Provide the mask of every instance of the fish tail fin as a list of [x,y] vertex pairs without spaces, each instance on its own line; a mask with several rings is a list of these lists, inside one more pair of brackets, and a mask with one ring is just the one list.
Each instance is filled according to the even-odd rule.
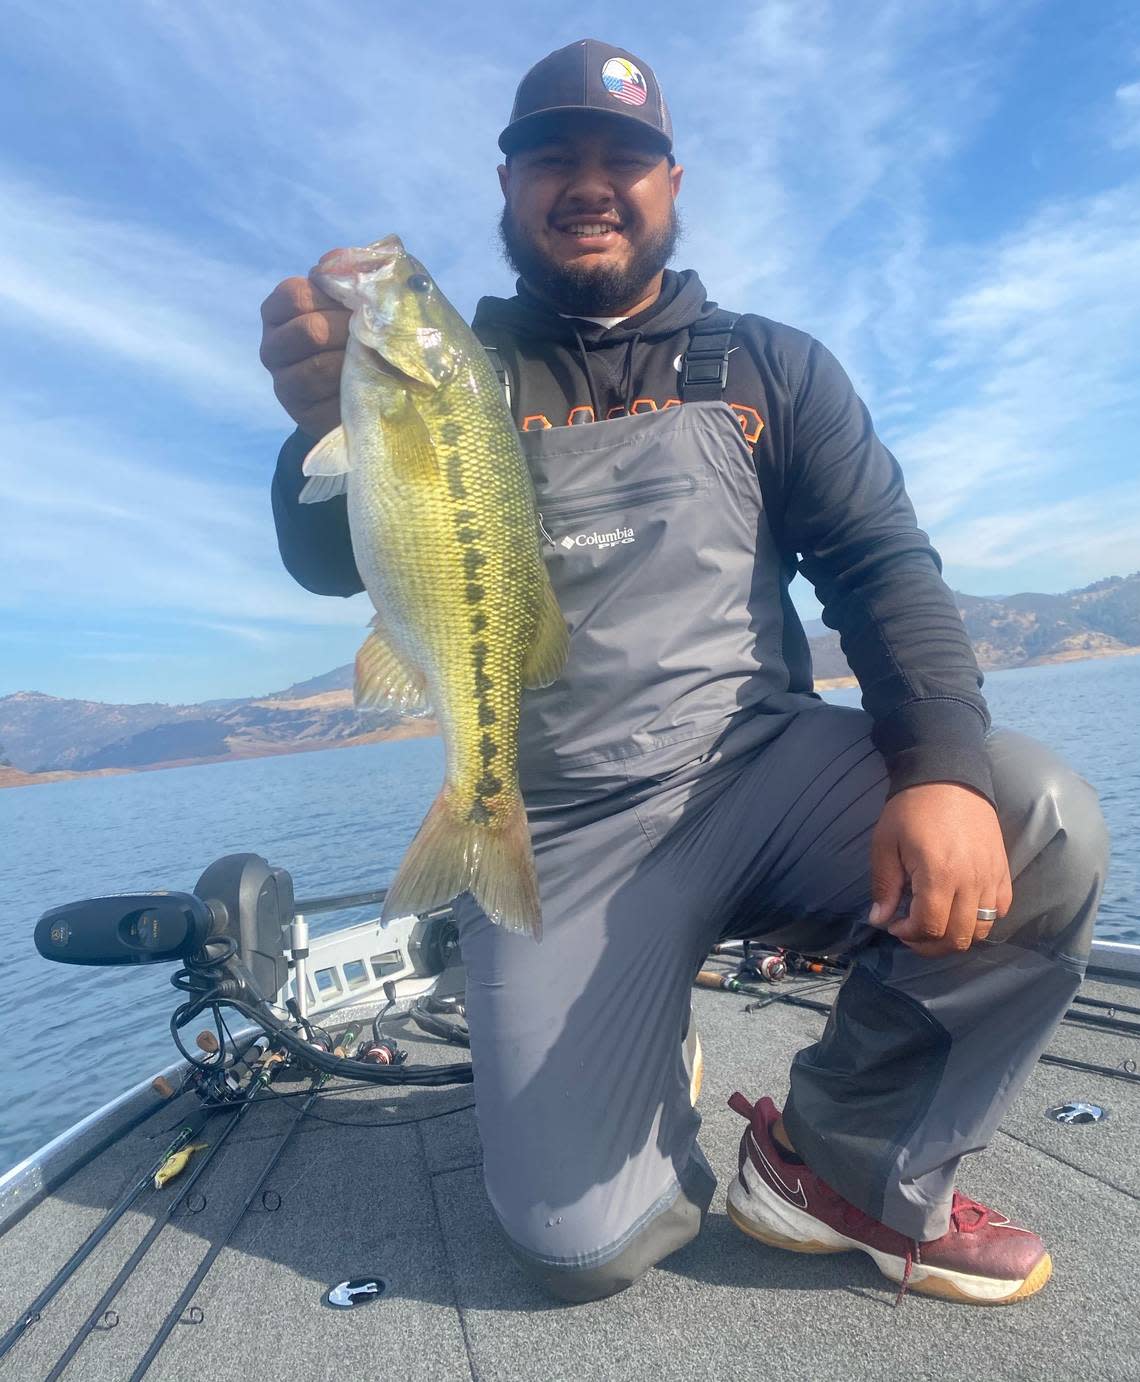
[[402,861],[385,900],[382,921],[445,906],[464,892],[470,892],[488,918],[510,930],[541,938],[541,909],[532,848],[526,814],[520,798],[502,824],[492,825],[469,822],[455,811],[446,788],[434,801]]

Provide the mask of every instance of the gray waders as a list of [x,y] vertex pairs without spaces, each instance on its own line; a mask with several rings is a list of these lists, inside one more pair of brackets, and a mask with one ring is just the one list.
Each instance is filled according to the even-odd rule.
[[942,960],[924,959],[864,923],[870,901],[869,840],[889,788],[866,713],[787,691],[780,564],[740,421],[723,401],[705,401],[596,424],[523,433],[545,531],[545,557],[571,633],[570,663],[557,684],[523,698],[521,766],[544,910],[541,945],[491,925],[465,895],[458,903],[486,1192],[513,1250],[556,1296],[581,1301],[620,1291],[697,1234],[716,1182],[700,1149],[681,1044],[695,971],[719,936],[751,936],[809,948],[856,947],[858,955],[821,1040],[795,1058],[785,1121],[795,1145],[818,1175],[866,1212],[919,1241],[944,1233],[958,1158],[985,1145],[1070,1001],[1084,968],[1108,850],[1095,792],[1047,749],[1016,733],[994,730],[988,740],[1000,819],[1013,876],[1014,908],[984,944]]

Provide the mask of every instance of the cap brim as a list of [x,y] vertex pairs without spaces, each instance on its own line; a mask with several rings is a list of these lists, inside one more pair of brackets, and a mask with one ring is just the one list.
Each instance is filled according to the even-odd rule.
[[568,122],[573,123],[578,117],[587,116],[618,124],[624,129],[635,128],[664,154],[672,154],[672,142],[662,131],[632,112],[600,109],[596,106],[578,105],[549,108],[524,116],[508,125],[498,137],[498,145],[503,154],[513,154],[544,139]]

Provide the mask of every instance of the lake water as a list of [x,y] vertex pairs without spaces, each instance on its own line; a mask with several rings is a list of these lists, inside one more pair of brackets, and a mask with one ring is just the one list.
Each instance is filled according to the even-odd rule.
[[[34,922],[46,908],[88,895],[165,887],[189,892],[207,864],[228,852],[253,851],[290,870],[298,898],[381,886],[389,880],[440,783],[443,756],[439,741],[422,739],[0,791],[0,941],[5,961],[0,967],[0,1172],[127,1086],[175,1058],[166,1025],[177,1000],[166,966],[97,969],[60,966],[43,961],[32,944]],[[995,723],[1021,730],[1059,749],[1072,765],[1098,789],[1113,838],[1112,865],[1098,923],[1100,937],[1140,941],[1140,656],[1000,672],[988,676],[986,690]],[[314,932],[364,918],[359,913],[314,919]],[[859,691],[829,693],[828,700],[857,705]]]

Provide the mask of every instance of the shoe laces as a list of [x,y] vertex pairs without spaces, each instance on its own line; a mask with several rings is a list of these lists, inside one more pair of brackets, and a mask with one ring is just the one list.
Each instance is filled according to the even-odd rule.
[[953,1197],[950,1218],[951,1227],[954,1231],[966,1233],[975,1232],[987,1224],[992,1211],[986,1206],[955,1190]]
[[[976,1232],[988,1222],[992,1211],[986,1206],[955,1190],[953,1197],[950,1218],[950,1231],[966,1233]],[[907,1292],[914,1263],[921,1262],[921,1247],[917,1239],[909,1242],[905,1257],[904,1272],[894,1304],[898,1306]]]

